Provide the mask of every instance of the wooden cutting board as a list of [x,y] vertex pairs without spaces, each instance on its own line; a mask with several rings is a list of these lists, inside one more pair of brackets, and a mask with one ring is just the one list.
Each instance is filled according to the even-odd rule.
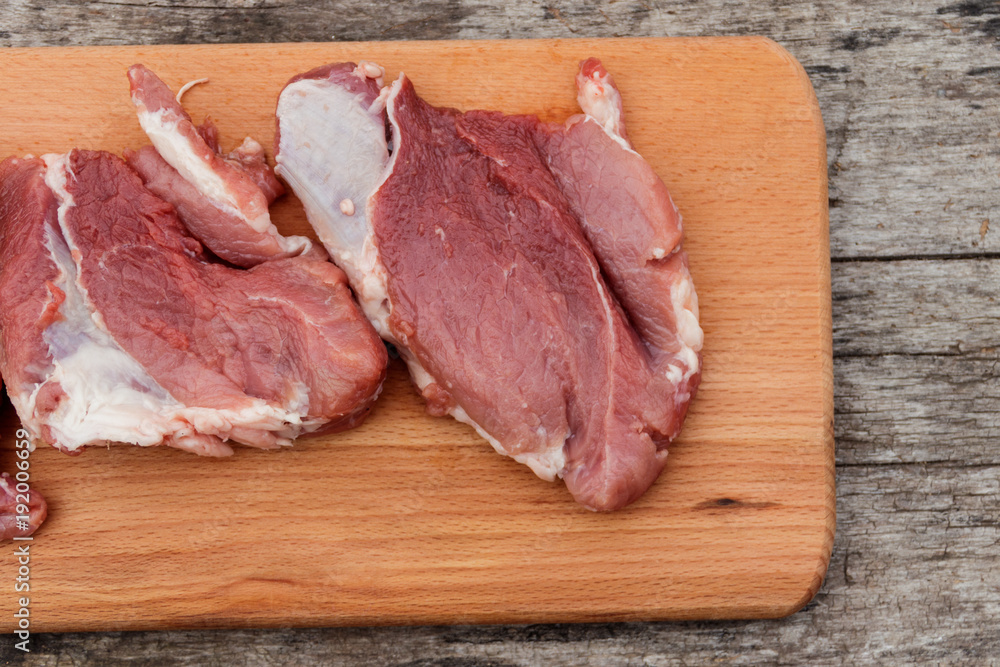
[[[279,453],[240,449],[231,459],[211,460],[164,448],[111,447],[71,457],[42,445],[30,456],[34,486],[50,500],[50,518],[30,544],[30,614],[32,631],[381,624],[538,622],[775,617],[795,612],[814,596],[827,568],[835,525],[830,301],[825,136],[815,94],[801,66],[775,43],[759,38],[703,38],[5,49],[0,52],[0,157],[88,148],[116,151],[145,144],[128,98],[126,66],[143,61],[175,89],[192,78],[211,77],[183,98],[197,122],[208,113],[219,123],[227,150],[248,133],[270,146],[277,93],[291,75],[331,61],[369,59],[385,65],[391,77],[404,69],[424,97],[437,105],[531,113],[559,122],[577,111],[573,79],[579,59],[601,57],[622,88],[630,137],[668,185],[684,217],[686,240],[706,334],[703,383],[661,478],[641,500],[617,514],[593,514],[574,504],[562,484],[542,482],[526,468],[498,455],[467,426],[426,415],[399,362],[393,363],[383,396],[365,425],[350,432],[300,443]],[[14,630],[15,545],[0,546],[0,631]],[[290,196],[276,206],[275,219],[285,233],[308,233],[300,204]],[[8,403],[3,409],[1,468],[12,472],[15,416]]]

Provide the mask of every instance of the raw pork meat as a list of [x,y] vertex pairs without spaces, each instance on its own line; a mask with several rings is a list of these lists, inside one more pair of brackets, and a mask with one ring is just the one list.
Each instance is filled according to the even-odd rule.
[[263,148],[249,136],[233,153],[223,156],[219,147],[217,130],[211,120],[197,128],[168,87],[151,71],[142,65],[134,65],[128,71],[132,96],[140,123],[153,145],[124,155],[129,165],[139,173],[147,187],[156,195],[173,205],[189,231],[219,257],[238,266],[251,267],[265,260],[301,254],[310,248],[311,242],[306,237],[283,237],[270,220],[268,205],[284,191],[266,163]]
[[664,185],[626,140],[620,93],[598,60],[582,62],[577,81],[583,114],[562,125],[544,124],[534,117],[434,108],[420,99],[405,76],[382,88],[382,69],[370,63],[329,65],[293,78],[281,92],[277,108],[276,170],[304,203],[309,219],[336,262],[346,271],[365,312],[381,335],[398,347],[432,415],[448,414],[471,425],[500,452],[526,464],[544,479],[562,478],[575,499],[595,511],[621,508],[641,496],[663,469],[667,445],[678,433],[699,380],[702,335],[697,316],[697,300],[681,244],[681,219]]
[[67,154],[0,162],[0,292],[5,298],[0,315],[0,368],[19,416],[30,433],[68,452],[113,441],[145,445],[166,444],[205,455],[232,454],[227,440],[265,449],[285,444],[300,434],[352,427],[363,418],[380,390],[387,361],[385,349],[354,303],[344,275],[317,250],[298,257],[270,260],[243,271],[209,260],[200,243],[186,232],[171,205],[152,194],[122,159],[108,153],[75,150]]

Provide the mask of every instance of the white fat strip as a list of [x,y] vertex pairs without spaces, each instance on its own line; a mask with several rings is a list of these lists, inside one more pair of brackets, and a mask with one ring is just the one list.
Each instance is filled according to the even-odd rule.
[[272,223],[269,227],[269,234],[275,238],[284,255],[292,257],[307,253],[312,248],[312,242],[308,237],[298,236],[284,236],[280,234],[275,226]]
[[[86,445],[124,442],[144,446],[157,445],[170,435],[197,432],[227,438],[228,431],[237,426],[280,432],[291,437],[316,426],[302,422],[303,401],[308,406],[307,393],[298,388],[288,409],[277,408],[260,399],[250,399],[246,407],[236,410],[221,410],[185,406],[159,385],[137,361],[128,354],[100,324],[102,320],[89,305],[85,289],[80,285],[65,220],[67,211],[76,204],[65,187],[69,168],[67,155],[46,155],[46,185],[53,191],[59,204],[57,215],[62,234],[47,228],[47,245],[60,273],[55,285],[65,293],[65,299],[59,309],[61,316],[42,333],[53,360],[48,380],[58,382],[67,396],[45,421],[65,449],[76,450]],[[33,416],[39,385],[29,397],[26,413]]]
[[285,408],[296,413],[303,415],[307,414],[310,403],[310,397],[309,386],[301,381],[297,381],[292,384],[292,392],[285,402]]
[[[392,168],[383,123],[377,111],[374,116],[361,101],[363,97],[326,80],[302,79],[286,87],[280,95],[277,108],[280,136],[276,171],[289,185],[303,203],[308,219],[333,259],[347,274],[364,312],[383,338],[390,339],[387,323],[389,312],[385,271],[379,259],[367,218],[368,199]],[[330,155],[338,156],[337,160],[328,159]],[[351,206],[341,205],[350,200]]]
[[701,369],[698,353],[702,348],[704,340],[704,334],[699,322],[698,303],[691,276],[686,270],[683,276],[671,285],[670,294],[677,330],[677,335],[681,346],[674,356],[681,364],[668,364],[666,373],[669,380],[676,386],[689,379]]
[[591,115],[587,114],[571,117],[567,122],[567,128],[578,122],[591,122],[597,124],[605,133],[625,150],[634,155],[641,158],[638,152],[620,135],[616,133]]
[[670,296],[678,331],[678,335],[682,343],[696,352],[700,351],[703,345],[704,334],[699,322],[698,303],[691,276],[686,270],[683,276],[671,285]]
[[248,155],[259,154],[263,154],[263,148],[258,141],[247,135],[235,151]]
[[387,289],[388,276],[387,271],[378,256],[378,251],[373,239],[369,237],[363,246],[359,261],[359,266],[367,267],[360,282],[354,285],[363,311],[381,337],[390,342],[396,344],[397,342],[391,333],[388,321],[392,311]]
[[357,76],[367,78],[373,79],[380,88],[384,86],[385,69],[376,63],[368,61],[360,60],[354,72]]
[[238,217],[256,231],[264,233],[272,227],[269,215],[266,211],[252,219],[248,218],[240,208],[234,195],[222,177],[215,171],[178,130],[179,121],[173,112],[162,109],[152,112],[139,105],[137,115],[141,126],[160,155],[170,165],[201,194],[225,211]]
[[185,93],[195,86],[209,82],[209,78],[200,78],[188,82],[181,87],[175,98],[178,104],[180,104]]
[[592,77],[587,79],[583,86],[578,90],[577,102],[588,118],[596,122],[619,144],[633,153],[634,151],[622,135],[619,114],[623,104],[618,89],[608,84],[607,76],[596,79]]

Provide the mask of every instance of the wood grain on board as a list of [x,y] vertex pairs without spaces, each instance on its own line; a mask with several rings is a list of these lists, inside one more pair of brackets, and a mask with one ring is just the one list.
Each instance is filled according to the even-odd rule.
[[[32,630],[42,631],[375,624],[574,621],[770,617],[792,613],[815,595],[827,567],[834,529],[830,293],[824,129],[812,89],[801,67],[777,45],[759,38],[373,43],[15,49],[0,52],[0,155],[59,152],[75,147],[117,151],[145,144],[129,101],[125,67],[143,61],[174,87],[206,75],[212,80],[187,92],[184,103],[196,120],[212,115],[228,148],[248,134],[270,145],[276,94],[291,75],[330,61],[368,59],[385,65],[391,77],[404,68],[422,95],[434,104],[535,114],[557,122],[576,112],[573,78],[580,58],[601,57],[623,90],[630,138],[666,182],[681,210],[706,336],[704,381],[662,477],[644,497],[623,512],[596,515],[575,505],[562,485],[539,481],[528,469],[498,455],[470,429],[450,420],[428,417],[398,362],[392,366],[383,396],[363,427],[273,453],[241,449],[230,459],[210,460],[163,448],[111,447],[69,457],[43,445],[32,456],[33,484],[50,500],[50,518],[32,543]],[[286,233],[309,232],[299,203],[289,196],[274,209],[276,224]],[[5,407],[2,466],[9,469],[16,416]],[[0,630],[14,629],[9,613],[0,619]]]

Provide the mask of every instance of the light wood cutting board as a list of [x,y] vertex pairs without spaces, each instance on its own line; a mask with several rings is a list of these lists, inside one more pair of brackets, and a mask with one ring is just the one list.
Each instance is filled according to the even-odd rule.
[[[382,398],[363,427],[273,453],[241,449],[231,459],[211,460],[164,448],[111,447],[71,457],[42,445],[32,455],[33,484],[50,502],[50,518],[31,543],[31,630],[48,631],[369,624],[537,622],[774,617],[793,613],[814,596],[826,571],[834,532],[831,339],[825,135],[813,89],[799,64],[777,44],[761,38],[704,38],[72,48],[0,50],[0,156],[63,152],[75,147],[116,151],[146,144],[128,98],[126,66],[143,61],[175,89],[191,79],[208,76],[211,83],[191,89],[183,100],[197,122],[208,113],[218,122],[227,150],[247,134],[270,146],[277,93],[291,75],[331,61],[370,59],[385,65],[391,77],[403,69],[428,101],[461,109],[488,108],[560,121],[577,112],[573,79],[579,59],[600,56],[622,88],[630,138],[668,185],[681,211],[706,336],[703,383],[661,478],[643,498],[624,511],[597,515],[575,505],[561,483],[542,482],[526,468],[498,455],[467,426],[426,415],[399,362],[393,364]],[[14,630],[14,545],[0,548],[0,631]],[[276,206],[275,219],[285,233],[308,233],[299,202],[290,196]],[[12,472],[15,414],[6,404],[0,467]]]

